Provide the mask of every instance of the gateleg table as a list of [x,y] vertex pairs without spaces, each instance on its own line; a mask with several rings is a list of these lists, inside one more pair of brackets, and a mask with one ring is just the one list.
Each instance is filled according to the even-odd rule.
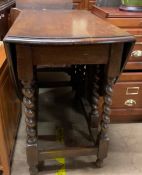
[[[127,58],[136,39],[133,36],[119,28],[106,22],[87,11],[82,10],[78,11],[77,10],[71,11],[67,10],[61,11],[49,11],[23,10],[20,14],[7,34],[4,40],[7,55],[11,71],[18,89],[20,95],[21,91],[23,95],[23,102],[25,109],[27,140],[26,147],[27,145],[27,159],[30,169],[31,175],[37,174],[39,161],[54,157],[54,156],[58,157],[62,156],[69,157],[83,155],[88,155],[97,154],[96,166],[101,167],[104,158],[107,156],[109,139],[107,132],[110,119],[109,117],[110,113],[111,98],[113,85],[117,79],[126,63]],[[90,129],[97,128],[98,132],[97,137],[92,147],[77,148],[71,147],[59,150],[53,150],[39,151],[37,147],[37,117],[38,111],[37,104],[38,90],[36,79],[36,67],[42,65],[54,66],[63,65],[86,65],[87,75],[90,66],[93,72],[91,80],[92,88],[91,102],[90,106],[91,110],[89,114],[89,125]],[[99,115],[98,103],[100,95],[104,97],[104,103],[102,109],[102,116]],[[100,93],[100,79],[102,86],[102,93]],[[103,73],[103,79],[99,73],[101,70]],[[101,122],[98,120],[101,116]]]

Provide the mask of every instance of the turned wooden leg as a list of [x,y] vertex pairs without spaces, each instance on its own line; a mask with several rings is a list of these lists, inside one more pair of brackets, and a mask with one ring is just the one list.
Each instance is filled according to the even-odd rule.
[[32,175],[36,175],[38,172],[37,165],[38,167],[38,158],[37,141],[37,119],[36,114],[37,116],[36,101],[36,90],[34,86],[33,82],[22,82],[23,86],[22,93],[23,91],[23,101],[25,114],[26,120],[25,118],[26,123],[27,141],[26,149],[27,153],[27,161],[29,165],[30,174]]
[[112,97],[112,87],[114,83],[114,79],[109,79],[106,85],[105,89],[104,100],[103,109],[101,125],[101,129],[100,134],[98,139],[99,139],[98,143],[99,148],[97,157],[96,166],[100,168],[101,166],[102,168],[103,163],[103,159],[107,157],[108,147],[109,144],[108,129],[110,121],[110,106],[112,102],[111,95]]
[[89,117],[89,126],[92,137],[95,143],[96,143],[96,141],[98,133],[99,117],[99,111],[98,107],[99,103],[98,105],[99,101],[99,91],[100,75],[100,65],[94,65],[93,68],[92,86],[91,102],[91,111]]

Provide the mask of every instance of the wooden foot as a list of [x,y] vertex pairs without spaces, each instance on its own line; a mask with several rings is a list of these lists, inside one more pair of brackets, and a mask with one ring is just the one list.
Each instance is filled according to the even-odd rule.
[[43,169],[44,167],[44,161],[40,161],[38,164],[38,167],[39,171]]
[[99,159],[97,159],[95,163],[95,166],[98,168],[102,168],[103,166],[103,160]]
[[29,168],[30,175],[37,175],[38,173],[38,168],[35,166]]

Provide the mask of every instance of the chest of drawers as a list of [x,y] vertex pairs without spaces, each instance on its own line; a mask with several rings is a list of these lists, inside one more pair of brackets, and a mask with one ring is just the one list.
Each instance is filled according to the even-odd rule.
[[127,12],[121,11],[117,8],[105,7],[99,7],[93,6],[92,12],[96,15],[109,22],[121,28],[122,28],[132,34],[136,37],[136,42],[134,47],[129,58],[128,62],[125,67],[125,69],[120,78],[118,83],[115,86],[113,95],[112,114],[111,116],[112,122],[135,122],[142,121],[142,67],[142,13]]

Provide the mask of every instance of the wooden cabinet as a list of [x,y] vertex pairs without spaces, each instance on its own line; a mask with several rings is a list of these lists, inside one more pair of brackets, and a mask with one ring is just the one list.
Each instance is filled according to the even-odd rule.
[[88,9],[91,10],[94,4],[95,5],[96,4],[96,0],[89,0],[89,4]]
[[117,8],[105,7],[99,7],[93,6],[92,12],[96,15],[111,23],[120,27],[132,34],[136,36],[136,42],[134,47],[131,53],[127,64],[126,65],[124,73],[122,74],[114,88],[113,99],[112,109],[111,120],[113,122],[134,122],[142,121],[142,13],[138,12],[127,12],[121,11]]
[[7,32],[9,27],[8,22],[10,9],[15,6],[15,1],[13,0],[3,0],[1,1],[0,2],[0,40],[2,40]]
[[21,111],[21,105],[19,101],[15,92],[13,84],[11,80],[9,71],[6,59],[5,60],[5,55],[3,46],[0,42],[0,170],[2,170],[4,175],[9,175],[10,173],[10,166],[15,143],[16,135],[20,117]]
[[121,75],[121,76],[118,83],[115,85],[114,89],[113,98],[112,109],[112,113],[111,118],[112,122],[122,122],[126,121],[129,122],[142,121],[142,80],[142,73],[138,72],[132,73],[134,72],[126,72]]
[[[88,1],[82,0],[73,0],[72,2],[73,6],[73,9],[83,9],[88,7]],[[86,4],[86,2],[87,2],[87,3]]]

